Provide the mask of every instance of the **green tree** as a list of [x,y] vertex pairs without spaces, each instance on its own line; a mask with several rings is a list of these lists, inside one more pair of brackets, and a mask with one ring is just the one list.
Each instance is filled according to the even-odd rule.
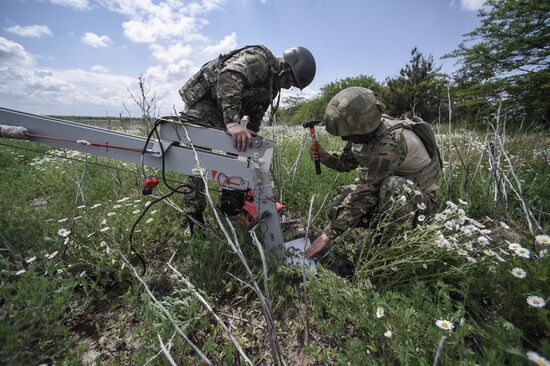
[[548,97],[550,89],[550,2],[534,0],[488,0],[484,8],[479,11],[478,16],[481,20],[481,25],[466,35],[466,39],[448,57],[457,57],[461,66],[455,76],[459,91],[460,103],[467,108],[475,107],[481,109],[490,107],[493,101],[504,99],[518,113],[525,114],[532,118],[548,122],[550,115],[550,101]]
[[322,119],[325,109],[330,99],[340,91],[351,86],[359,86],[371,89],[376,93],[381,93],[383,87],[373,76],[360,75],[355,77],[350,77],[331,82],[321,87],[319,96],[309,100],[304,100],[303,98],[289,97],[284,100],[285,107],[280,109],[278,112],[279,119],[295,124],[312,119]]
[[411,58],[409,62],[405,67],[401,69],[398,76],[386,80],[387,88],[381,97],[386,103],[387,112],[391,115],[398,116],[402,115],[415,116],[419,116],[428,121],[433,121],[438,115],[439,106],[442,100],[445,99],[444,93],[446,81],[443,75],[439,74],[440,67],[436,67],[432,56],[425,57],[416,47],[411,50]]

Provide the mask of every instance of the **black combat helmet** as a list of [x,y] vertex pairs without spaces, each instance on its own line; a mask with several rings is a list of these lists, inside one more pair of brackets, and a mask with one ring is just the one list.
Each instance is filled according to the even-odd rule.
[[293,73],[299,88],[303,89],[309,85],[315,76],[316,67],[315,59],[309,50],[300,46],[287,49],[284,53],[283,56],[284,61],[289,65]]

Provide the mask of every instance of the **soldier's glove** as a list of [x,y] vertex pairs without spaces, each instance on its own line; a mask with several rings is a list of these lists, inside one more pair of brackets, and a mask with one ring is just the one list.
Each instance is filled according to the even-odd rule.
[[234,146],[237,150],[242,151],[246,151],[247,147],[250,146],[252,138],[257,134],[249,130],[245,127],[237,123],[231,123],[227,125],[228,131],[233,138]]
[[28,131],[27,130],[26,128],[20,126],[16,126],[0,125],[0,137],[16,139],[27,139],[27,136],[24,134]]

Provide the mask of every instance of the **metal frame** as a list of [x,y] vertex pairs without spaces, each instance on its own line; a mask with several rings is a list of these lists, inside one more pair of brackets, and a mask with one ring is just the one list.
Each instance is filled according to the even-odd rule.
[[[30,137],[29,140],[48,145],[82,152],[137,164],[141,164],[143,157],[143,164],[151,167],[162,168],[162,150],[164,150],[164,169],[181,173],[185,175],[198,176],[203,172],[208,180],[216,182],[223,189],[254,190],[256,205],[265,247],[274,250],[279,254],[283,253],[284,242],[273,192],[274,183],[270,173],[270,168],[276,143],[259,137],[255,138],[251,147],[244,152],[237,151],[233,146],[232,138],[225,130],[202,127],[182,123],[176,118],[170,117],[162,120],[160,131],[160,142],[152,138],[147,146],[147,153],[142,155],[141,151],[146,143],[146,138],[101,128],[49,117],[35,115],[0,107],[0,124],[23,126],[32,134],[57,138]],[[96,143],[110,146],[90,146],[86,143]],[[198,158],[200,167],[195,162],[195,152]],[[130,150],[120,149],[116,147],[130,148]]]

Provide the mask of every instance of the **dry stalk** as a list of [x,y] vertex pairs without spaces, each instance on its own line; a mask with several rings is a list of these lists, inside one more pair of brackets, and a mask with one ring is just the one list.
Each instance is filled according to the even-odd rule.
[[229,234],[218,213],[209,191],[208,184],[204,171],[201,167],[197,152],[190,138],[187,130],[184,124],[181,125],[185,132],[187,143],[191,146],[194,156],[196,166],[201,173],[200,175],[205,187],[205,197],[214,214],[216,220],[226,240],[243,265],[251,283],[251,286],[259,299],[263,315],[266,321],[267,329],[267,335],[270,343],[272,355],[275,362],[279,365],[287,365],[282,354],[277,337],[276,329],[273,320],[270,306],[267,301],[265,296],[262,292],[248,263],[244,255],[241,250],[234,227],[230,221],[226,220],[229,227],[233,235],[233,239]]
[[450,86],[448,83],[447,87],[448,105],[448,137],[447,135],[448,141],[448,156],[449,164],[447,184],[447,190],[448,198],[451,199],[452,193],[452,177],[453,173],[452,152],[451,148],[452,144],[452,128],[451,124],[452,118],[452,110],[450,90]]
[[[302,268],[303,290],[303,298],[305,310],[305,320],[304,324],[305,338],[305,344],[309,344],[309,305],[307,289],[307,278],[306,267],[303,261],[302,264]],[[304,254],[306,249],[305,245],[309,236],[309,232],[311,221],[312,212],[315,196],[316,195],[312,195],[310,202],[308,214],[308,219],[305,233],[304,244]]]
[[438,347],[436,353],[436,355],[434,359],[433,366],[439,366],[441,359],[442,354],[447,340],[447,338],[446,336],[442,336],[439,342]]
[[167,348],[163,342],[162,339],[159,334],[157,334],[157,338],[158,338],[162,353],[164,354],[168,361],[172,366],[177,366],[177,364],[174,360],[170,354],[169,349],[167,349]]
[[120,249],[118,251],[120,255],[128,267],[131,269],[134,276],[143,286],[149,296],[157,308],[159,308],[173,325],[178,334],[180,334],[191,348],[196,352],[207,365],[212,365],[212,363],[192,341],[188,337],[179,326],[170,313],[156,298],[145,282],[141,277],[134,267]]
[[[162,354],[163,352],[161,349],[157,354],[153,356],[148,360],[147,361],[143,366],[146,366],[152,362]],[[168,348],[170,348],[172,344],[172,342],[175,337],[177,333],[178,332],[174,332],[174,333],[170,339],[169,338],[168,344]]]
[[231,331],[225,324],[221,318],[216,314],[210,305],[198,291],[196,290],[194,285],[174,267],[168,262],[168,267],[174,272],[181,281],[185,283],[187,287],[191,290],[197,299],[198,299],[214,318],[226,333],[237,350],[242,357],[245,361],[247,365],[253,365],[253,364],[243,350],[237,340],[233,335]]

